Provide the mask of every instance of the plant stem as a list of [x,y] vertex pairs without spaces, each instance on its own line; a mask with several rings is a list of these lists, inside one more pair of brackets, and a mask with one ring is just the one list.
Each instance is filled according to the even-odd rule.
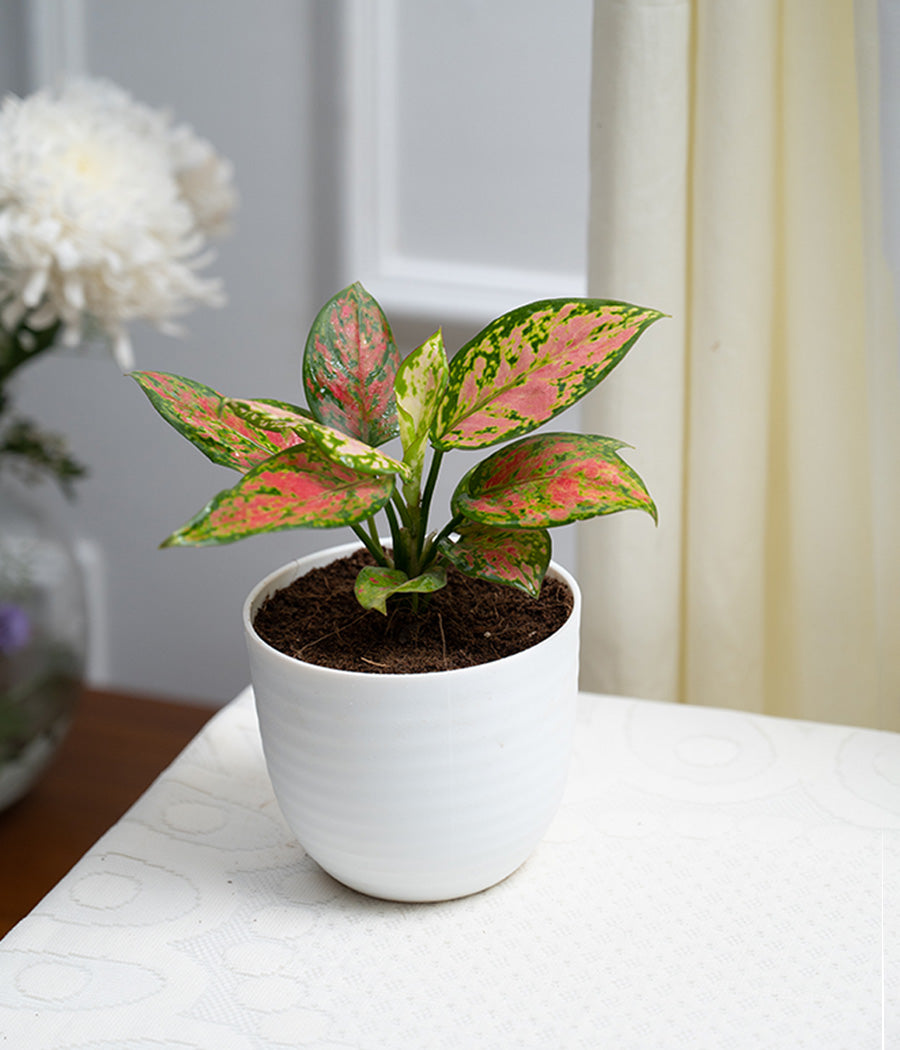
[[440,542],[454,530],[464,519],[464,515],[456,515],[437,533],[428,545],[421,559],[421,565],[426,568],[433,558]]
[[381,543],[374,515],[371,515],[367,520],[369,528],[369,535],[375,545],[377,545],[380,550],[381,548]]
[[[378,564],[389,568],[389,562],[380,544],[374,541],[359,524],[354,524],[350,526],[353,531],[373,556]],[[372,522],[372,517],[368,521]]]
[[404,525],[413,534],[415,530],[414,523],[409,509],[400,495],[395,489],[393,501],[396,506]]
[[423,551],[431,503],[444,451],[434,450],[420,505],[420,524],[417,550],[420,557]]
[[[418,506],[408,506],[395,488],[393,500],[401,519],[403,527],[400,531],[402,550],[402,564],[398,565],[412,578],[419,574],[419,543],[420,519]],[[391,510],[390,503],[385,507],[386,511]],[[395,563],[397,563],[396,552]]]
[[454,516],[440,531],[435,537],[433,543],[437,544],[444,538],[454,531],[457,526],[465,520],[464,515],[460,514]]
[[407,571],[405,552],[402,542],[400,526],[390,502],[384,505],[384,510],[389,524],[393,547],[393,561],[395,567]]

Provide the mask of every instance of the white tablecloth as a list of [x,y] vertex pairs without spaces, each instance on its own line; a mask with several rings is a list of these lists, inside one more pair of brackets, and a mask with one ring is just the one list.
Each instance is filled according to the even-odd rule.
[[577,749],[566,798],[556,821],[531,860],[506,882],[478,896],[444,904],[408,905],[375,901],[344,889],[320,871],[291,839],[270,792],[249,689],[222,711],[132,809],[0,945],[0,1044],[21,1050],[238,1050],[287,1046],[367,1050],[503,1048],[852,1050],[900,1047],[897,950],[900,906],[900,735],[591,695],[582,696]]

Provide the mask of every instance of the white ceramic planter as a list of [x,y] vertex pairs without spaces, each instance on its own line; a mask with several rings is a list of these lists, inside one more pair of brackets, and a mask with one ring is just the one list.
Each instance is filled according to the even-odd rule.
[[243,612],[257,712],[268,770],[280,808],[301,845],[327,872],[347,886],[376,897],[404,901],[439,901],[469,895],[499,882],[520,866],[535,848],[558,807],[564,789],[573,734],[577,689],[580,593],[574,579],[554,562],[550,570],[570,586],[576,602],[571,616],[559,631],[527,651],[477,667],[412,675],[365,674],[320,667],[281,654],[259,638],[251,623],[262,601],[304,573],[352,552],[359,544],[347,544],[292,562],[268,576],[249,594]]

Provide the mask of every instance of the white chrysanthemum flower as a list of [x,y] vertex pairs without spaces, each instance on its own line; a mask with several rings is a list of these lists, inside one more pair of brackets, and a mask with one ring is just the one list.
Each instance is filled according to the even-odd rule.
[[209,142],[196,136],[185,124],[173,129],[170,139],[170,146],[173,168],[182,195],[191,208],[197,228],[206,236],[220,236],[229,231],[231,217],[236,205],[232,166],[220,157]]
[[168,332],[177,331],[171,320],[198,302],[217,306],[224,302],[219,283],[197,273],[210,257],[203,253],[206,235],[224,228],[235,203],[229,166],[185,126],[172,127],[169,116],[134,102],[125,92],[105,81],[82,80],[70,83],[58,95],[44,90],[23,100],[7,97],[0,112],[0,321],[10,330],[24,318],[37,330],[61,321],[65,343],[78,343],[85,328],[98,327],[110,337],[117,359],[125,370],[132,365],[126,324],[136,319],[147,319]]

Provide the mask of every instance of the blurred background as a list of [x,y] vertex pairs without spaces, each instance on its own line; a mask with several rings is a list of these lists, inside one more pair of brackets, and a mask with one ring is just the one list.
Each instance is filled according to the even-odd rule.
[[[441,327],[452,353],[492,317],[518,304],[550,294],[584,295],[586,266],[591,0],[461,2],[284,0],[153,0],[5,0],[0,6],[0,91],[24,95],[69,73],[109,78],[147,105],[167,108],[233,163],[240,202],[232,234],[217,244],[217,259],[204,273],[222,277],[229,303],[222,309],[195,308],[185,319],[188,335],[174,340],[140,324],[130,328],[138,367],[186,374],[228,394],[300,401],[300,358],[309,326],[321,305],[340,288],[358,278],[382,301],[403,354]],[[234,479],[228,471],[214,466],[158,418],[136,385],[98,348],[49,355],[22,373],[16,396],[20,410],[69,436],[72,451],[91,471],[69,504],[47,483],[39,494],[77,539],[88,569],[92,617],[89,677],[93,684],[220,705],[235,695],[247,681],[239,608],[256,580],[293,557],[353,538],[349,530],[299,531],[255,538],[220,549],[159,551],[158,543]],[[462,452],[448,460],[435,512],[470,461]],[[568,565],[575,559],[572,528],[556,531],[555,556]]]

